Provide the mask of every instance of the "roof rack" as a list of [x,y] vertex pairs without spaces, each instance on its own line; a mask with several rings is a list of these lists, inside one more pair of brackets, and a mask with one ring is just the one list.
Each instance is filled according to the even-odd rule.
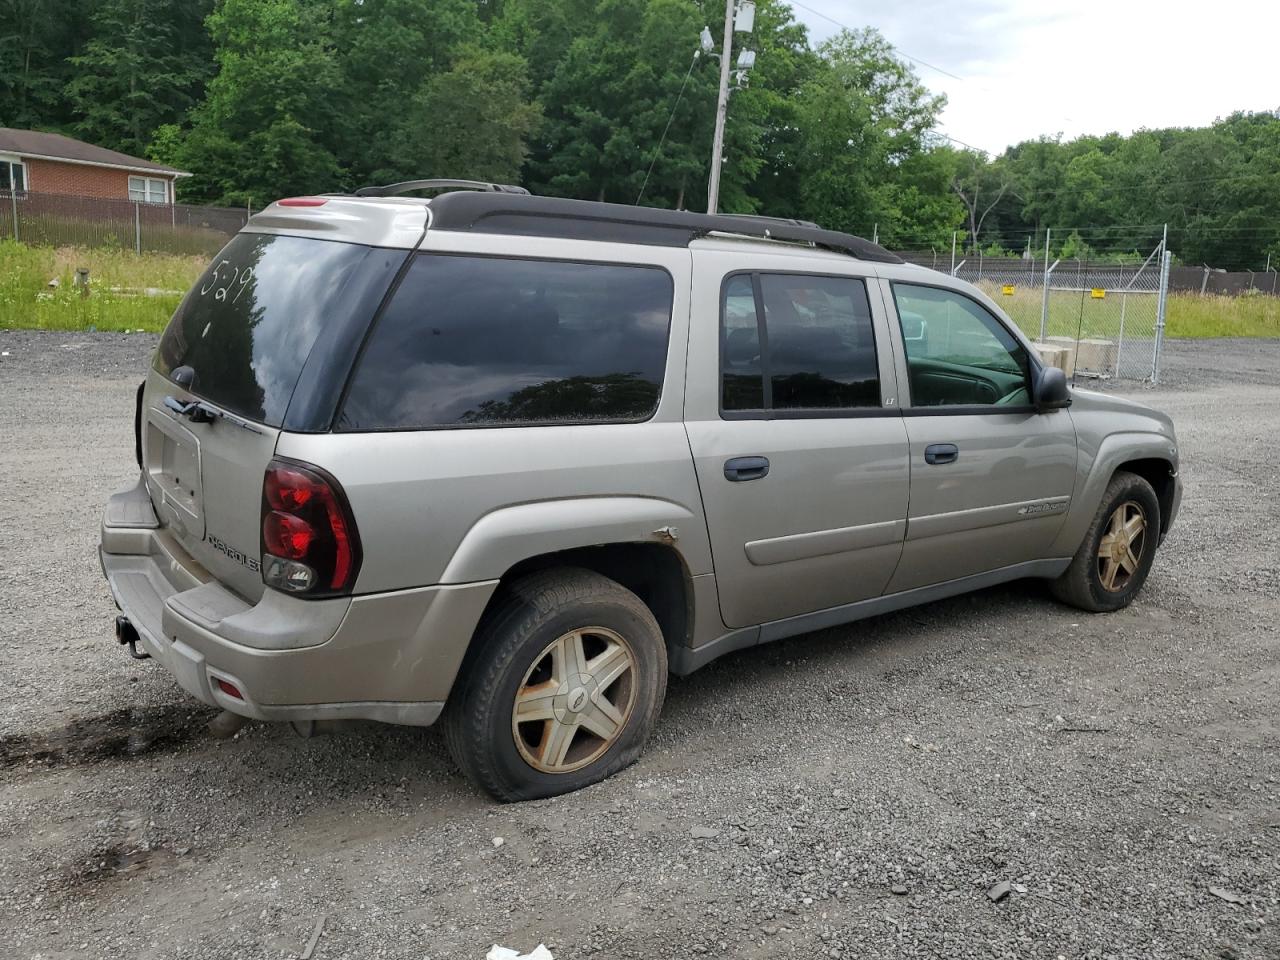
[[528,195],[527,189],[518,186],[467,180],[451,179],[418,179],[380,186],[374,185],[362,187],[356,190],[353,195],[363,197],[381,197],[396,196],[422,189],[460,189],[522,195]]
[[903,263],[901,258],[875,243],[852,235],[823,229],[807,221],[777,219],[750,215],[700,214],[691,212],[491,191],[445,193],[430,200],[430,229],[618,242],[662,246],[686,246],[695,239],[715,233],[808,244],[863,260],[890,263]]

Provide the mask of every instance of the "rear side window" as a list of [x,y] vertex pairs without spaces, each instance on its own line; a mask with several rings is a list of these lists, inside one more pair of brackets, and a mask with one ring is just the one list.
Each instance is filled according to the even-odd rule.
[[647,419],[656,411],[663,381],[673,294],[672,277],[657,267],[418,254],[372,332],[356,368],[337,425],[342,430],[384,430],[484,426],[626,422]]
[[371,249],[366,246],[300,237],[244,233],[232,239],[184,299],[162,337],[154,362],[155,370],[171,378],[174,370],[184,366],[192,370],[191,392],[245,418],[280,427],[303,365],[325,324],[338,322],[350,312],[348,283]]
[[785,415],[789,412],[848,410],[881,406],[879,376],[870,309],[863,280],[850,278],[781,274],[736,274],[725,283],[721,310],[722,411],[731,416]]

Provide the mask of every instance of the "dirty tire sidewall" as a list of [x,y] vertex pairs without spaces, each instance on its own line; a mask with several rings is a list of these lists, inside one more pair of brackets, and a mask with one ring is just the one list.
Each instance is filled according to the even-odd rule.
[[[1108,612],[1128,606],[1143,586],[1153,565],[1162,523],[1159,501],[1152,487],[1143,477],[1122,470],[1111,479],[1094,518],[1070,566],[1052,585],[1053,594],[1062,601],[1090,612]],[[1125,501],[1134,501],[1141,506],[1147,521],[1145,540],[1137,571],[1123,590],[1114,592],[1104,589],[1098,572],[1097,553],[1113,511]]]
[[[447,721],[449,746],[456,762],[472,780],[502,801],[540,798],[570,792],[611,776],[637,760],[652,729],[665,696],[667,673],[666,649],[661,631],[650,610],[635,595],[607,577],[586,570],[563,568],[534,575],[514,585],[482,628],[459,695],[451,700]],[[511,730],[511,714],[515,697],[528,670],[550,642],[569,631],[588,626],[606,627],[627,638],[634,654],[635,702],[624,730],[605,753],[583,768],[559,775],[536,770],[520,755]]]

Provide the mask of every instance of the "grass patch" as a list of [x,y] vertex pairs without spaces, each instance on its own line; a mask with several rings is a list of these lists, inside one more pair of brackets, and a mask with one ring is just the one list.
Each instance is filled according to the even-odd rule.
[[[186,290],[196,281],[209,261],[204,255],[144,253],[109,248],[39,247],[4,240],[0,242],[0,327],[66,330],[163,330]],[[1266,295],[1223,296],[1176,293],[1169,296],[1166,336],[1182,338],[1239,337],[1280,338],[1280,298]],[[1048,335],[1117,338],[1123,313],[1126,340],[1154,337],[1155,294],[1123,296],[1112,292],[1100,300],[1068,291],[1050,291]],[[1017,286],[1011,296],[1003,295],[1001,286],[984,281],[981,286],[1030,337],[1039,336],[1042,291]],[[90,297],[82,298],[73,281],[77,267],[90,270]],[[57,287],[47,285],[57,277]]]
[[[1195,339],[1223,337],[1280,338],[1280,298],[1262,294],[1230,296],[1171,293],[1168,298],[1166,337]],[[1125,340],[1154,338],[1156,318],[1156,295],[1152,293],[1124,295],[1109,291],[1103,299],[1094,299],[1087,293],[1051,290],[1046,335],[1112,339],[1118,338],[1123,317]],[[1004,295],[1002,286],[984,281],[979,284],[1005,311],[1023,331],[1033,338],[1039,336],[1042,307],[1042,290],[1015,286],[1013,295]]]
[[[163,330],[187,289],[194,283],[208,262],[205,256],[150,253],[139,256],[129,251],[106,248],[38,247],[0,240],[0,327],[66,330]],[[84,298],[74,282],[77,268],[90,270],[90,295]],[[57,286],[48,286],[56,278]]]

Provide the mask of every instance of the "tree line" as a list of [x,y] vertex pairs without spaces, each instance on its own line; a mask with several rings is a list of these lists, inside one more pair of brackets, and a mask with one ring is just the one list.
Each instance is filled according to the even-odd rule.
[[[283,195],[347,190],[364,184],[437,176],[521,183],[534,193],[704,210],[719,63],[698,48],[704,24],[718,37],[724,9],[720,0],[0,0],[0,125],[56,131],[192,171],[178,189],[186,202],[257,206]],[[893,248],[949,250],[955,233],[962,250],[1040,254],[1046,228],[1054,228],[1053,250],[1072,256],[1148,250],[1167,221],[1172,247],[1184,261],[1250,269],[1280,258],[1280,113],[1234,113],[1208,127],[1024,141],[994,158],[948,141],[934,131],[944,104],[874,29],[846,31],[815,45],[786,2],[758,0],[754,32],[735,39],[757,51],[756,65],[731,97],[725,143],[720,209],[810,219],[830,228],[871,235]]]

